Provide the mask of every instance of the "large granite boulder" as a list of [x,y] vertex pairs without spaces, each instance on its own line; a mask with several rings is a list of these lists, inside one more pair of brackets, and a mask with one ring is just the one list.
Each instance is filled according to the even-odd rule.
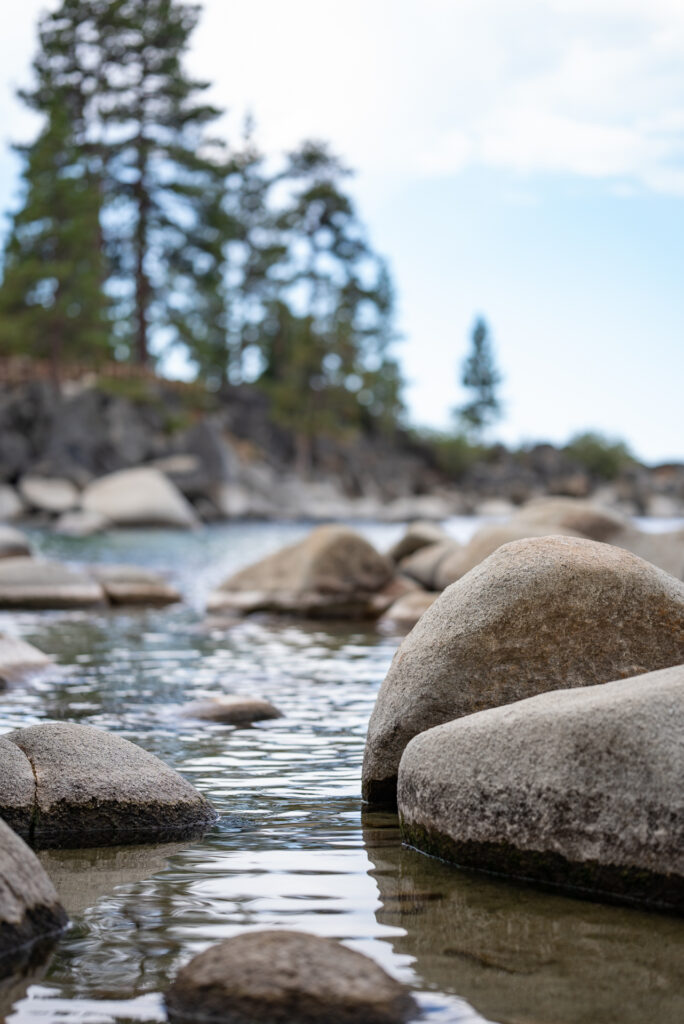
[[19,608],[52,609],[85,607],[105,602],[103,588],[94,580],[82,572],[70,568],[60,563],[26,557],[0,558],[0,608],[14,609]]
[[491,708],[424,732],[406,746],[399,769],[398,804],[403,834],[412,846],[463,865],[561,886],[684,910],[684,664],[641,676],[582,688],[547,692],[504,707]]
[[364,799],[373,802],[394,804],[399,759],[407,743],[420,732],[464,715],[512,702],[547,690],[596,684],[677,664],[684,660],[684,584],[621,548],[572,537],[549,536],[507,543],[442,594],[402,643],[382,684],[369,726],[363,769]]
[[12,681],[26,672],[32,672],[48,667],[52,662],[52,658],[32,645],[18,638],[0,634],[0,685]]
[[157,468],[141,467],[119,471],[93,481],[85,489],[82,495],[82,506],[84,510],[100,514],[118,526],[164,526],[178,528],[189,528],[197,525],[197,517],[191,505],[176,486]]
[[244,612],[266,611],[315,617],[376,617],[390,604],[393,596],[381,593],[393,577],[391,562],[376,551],[371,544],[353,530],[343,526],[327,525],[313,530],[306,538],[281,550],[242,570],[224,582],[209,598],[208,607],[212,611],[229,609]]
[[562,526],[531,523],[515,519],[506,523],[485,525],[476,531],[466,545],[450,553],[439,564],[435,572],[435,589],[442,590],[463,576],[504,544],[532,537],[553,535],[580,536],[577,532]]
[[67,925],[67,915],[60,903],[53,885],[35,855],[4,821],[0,821],[0,975],[7,974],[7,960],[24,947],[46,937],[57,935]]
[[181,593],[158,573],[138,566],[112,565],[100,564],[89,569],[92,575],[102,587],[109,601],[115,605],[143,605],[162,606],[180,601]]
[[514,521],[540,525],[547,527],[562,527],[597,541],[612,542],[616,534],[630,525],[628,519],[617,511],[586,500],[562,497],[549,497],[534,500],[522,506],[514,517]]
[[24,556],[31,556],[31,545],[25,534],[19,530],[7,525],[0,524],[0,559],[11,557]]
[[34,475],[28,475],[21,478],[19,482],[19,493],[29,507],[40,512],[44,512],[54,515],[59,515],[77,507],[79,503],[79,491],[71,481],[65,478],[55,477],[45,477]]
[[354,1024],[397,1024],[416,1014],[417,1008],[406,987],[392,978],[370,958],[330,939],[293,931],[255,931],[229,938],[198,955],[180,970],[166,997],[166,1004],[171,1022],[209,1022],[239,1024]]
[[[3,737],[4,741],[13,744],[29,761],[35,780],[30,837],[35,846],[85,847],[179,838],[203,832],[218,817],[208,801],[186,780],[156,757],[123,738],[93,727],[66,723],[47,723],[13,731]],[[0,804],[0,814],[5,815],[4,807]]]

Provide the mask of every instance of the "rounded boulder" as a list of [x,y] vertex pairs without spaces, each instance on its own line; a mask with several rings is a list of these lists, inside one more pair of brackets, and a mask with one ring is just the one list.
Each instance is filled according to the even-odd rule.
[[665,907],[684,911],[684,664],[637,677],[584,688],[549,692],[503,707],[494,708],[436,727],[414,738],[403,753],[399,771],[398,804],[404,837],[414,847],[466,866]]
[[193,508],[177,487],[159,469],[144,467],[119,471],[97,479],[87,486],[82,495],[82,506],[85,511],[99,514],[118,526],[164,526],[176,528],[191,528],[197,524],[197,518]]
[[363,790],[366,801],[395,805],[398,763],[408,742],[419,733],[453,719],[555,689],[591,685],[671,666],[684,661],[684,584],[623,549],[579,538],[552,536],[507,543],[439,596],[400,646],[380,690],[369,724],[363,767]]
[[228,724],[245,725],[255,721],[273,719],[282,717],[282,713],[271,703],[265,699],[234,696],[219,695],[194,702],[186,706],[182,711],[185,717]]
[[43,609],[77,608],[104,603],[105,596],[101,586],[90,577],[61,563],[26,557],[0,559],[0,609],[28,608]]
[[171,1022],[214,1022],[224,1024],[349,1024],[397,1024],[416,1014],[416,1006],[406,987],[392,978],[371,959],[333,940],[294,931],[276,930],[251,932],[227,939],[198,955],[180,970],[166,997],[166,1004]]
[[506,523],[486,525],[477,530],[464,547],[450,554],[440,562],[435,573],[436,589],[442,590],[463,576],[504,544],[533,537],[553,535],[580,536],[577,532],[558,525],[546,526],[542,524],[528,523],[524,521],[514,520]]

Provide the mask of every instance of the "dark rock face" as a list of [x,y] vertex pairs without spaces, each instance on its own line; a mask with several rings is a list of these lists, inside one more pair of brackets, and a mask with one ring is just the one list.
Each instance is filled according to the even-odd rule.
[[35,778],[35,792],[30,829],[31,842],[38,847],[76,847],[143,842],[152,839],[175,839],[202,832],[217,819],[216,813],[206,799],[187,781],[157,758],[126,740],[93,727],[63,723],[32,726],[6,734],[3,740],[16,746],[27,758]]
[[574,690],[554,691],[453,721],[415,736],[404,752],[399,769],[398,804],[404,837],[414,846],[460,864],[630,900],[684,911],[684,664],[637,677]]
[[35,855],[4,821],[0,821],[0,975],[7,973],[7,958],[23,948],[45,937],[58,934],[67,924],[67,916],[58,899],[56,891]]
[[332,940],[285,930],[252,932],[234,937],[209,948],[181,969],[166,998],[170,1021],[175,1022],[214,1022],[222,1024],[336,1024],[398,1024],[416,1012],[416,1006],[407,989],[367,957]]
[[380,691],[369,725],[363,769],[364,797],[371,802],[395,804],[397,768],[404,748],[415,735],[444,722],[553,689],[593,685],[670,666],[684,661],[684,584],[621,548],[576,538],[552,536],[525,540],[505,545],[442,594],[426,612],[400,646]]

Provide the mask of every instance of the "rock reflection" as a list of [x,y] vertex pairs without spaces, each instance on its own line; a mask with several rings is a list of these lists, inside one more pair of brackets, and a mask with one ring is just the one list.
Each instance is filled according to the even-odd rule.
[[673,917],[592,903],[462,871],[400,845],[396,819],[393,815],[365,815],[364,839],[382,901],[375,914],[379,924],[405,930],[405,935],[392,939],[396,953],[415,957],[414,968],[428,987],[461,995],[488,1019],[505,1024],[630,1024],[679,1024],[684,1018],[684,922]]
[[4,1022],[16,1002],[24,997],[29,987],[40,981],[45,974],[51,958],[58,937],[54,936],[39,941],[13,955],[0,958],[0,1021]]

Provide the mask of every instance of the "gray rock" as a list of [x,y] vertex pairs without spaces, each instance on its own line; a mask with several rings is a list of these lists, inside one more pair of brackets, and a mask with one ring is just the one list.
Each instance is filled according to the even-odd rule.
[[16,745],[29,758],[36,780],[36,803],[31,835],[32,842],[38,846],[78,847],[142,842],[151,838],[178,838],[204,831],[218,817],[211,805],[191,784],[153,755],[121,737],[93,727],[64,723],[51,723],[32,726],[6,734],[5,739]]
[[58,563],[25,557],[0,559],[0,608],[78,608],[103,603],[105,594],[99,584],[85,574]]
[[0,524],[0,559],[11,557],[31,555],[31,545],[25,534],[18,530],[12,527]]
[[21,518],[26,507],[14,488],[7,484],[0,484],[0,522],[6,522]]
[[363,769],[363,792],[367,801],[394,804],[397,770],[404,747],[418,733],[453,719],[491,707],[507,704],[546,690],[590,685],[666,667],[684,661],[684,584],[632,554],[614,546],[570,537],[550,536],[506,544],[442,594],[403,641],[383,682],[369,725]]
[[0,634],[0,681],[8,682],[12,681],[24,673],[42,669],[52,664],[52,659],[34,646],[20,639],[2,634]]
[[404,837],[415,847],[463,865],[619,897],[684,910],[684,664],[626,680],[622,679],[596,686],[543,693],[505,707],[492,708],[424,732],[407,744],[399,767],[398,804]]
[[181,595],[178,590],[169,583],[158,573],[135,566],[113,565],[104,564],[91,567],[91,574],[103,588],[109,601],[116,605],[145,605],[162,606],[180,601]]
[[54,887],[34,854],[19,836],[15,834],[6,823],[0,820],[0,973],[6,973],[2,960],[28,945],[48,936],[56,936],[67,924],[66,912],[60,904]]
[[226,581],[210,596],[208,607],[210,611],[229,609],[244,612],[267,611],[316,617],[377,617],[391,602],[391,596],[382,596],[381,591],[391,580],[393,573],[391,563],[377,552],[366,540],[349,528],[338,526],[323,526],[316,529],[303,540],[287,547],[244,569]]
[[333,940],[293,931],[278,930],[250,932],[230,938],[201,953],[180,970],[165,999],[171,1022],[220,1022],[224,1024],[336,1024],[396,1024],[415,1014],[417,1009],[406,987],[395,980],[369,958]]
[[580,499],[561,497],[552,497],[533,500],[521,507],[514,519],[539,525],[564,527],[588,538],[598,541],[611,541],[614,535],[628,526],[628,520],[617,511]]
[[35,779],[30,762],[23,752],[4,736],[0,736],[0,816],[11,828],[25,839],[29,839],[35,802]]
[[392,547],[388,552],[388,556],[394,563],[398,563],[422,548],[450,539],[443,529],[432,521],[417,521],[410,524],[402,537]]
[[242,725],[257,721],[282,717],[282,713],[271,703],[265,699],[234,696],[219,695],[194,702],[186,706],[183,711],[184,716],[204,720],[237,725]]
[[53,478],[34,475],[28,475],[21,478],[19,482],[19,491],[26,504],[35,510],[56,515],[61,514],[77,507],[79,503],[79,491],[70,480],[57,477]]
[[124,470],[99,478],[86,487],[82,496],[82,506],[84,510],[100,514],[119,526],[164,526],[178,528],[190,528],[196,525],[197,519],[193,508],[180,491],[168,478],[157,469],[149,467],[140,467],[134,469]]
[[453,557],[461,551],[461,546],[456,540],[449,539],[423,547],[408,557],[401,560],[399,567],[400,571],[416,581],[429,590],[437,590],[436,581],[441,564],[448,558]]
[[506,523],[486,525],[477,530],[465,546],[456,550],[441,561],[435,572],[435,589],[442,590],[463,576],[504,544],[532,537],[553,535],[580,536],[577,532],[561,526],[530,523],[515,519]]
[[111,527],[112,523],[104,516],[96,512],[80,510],[76,510],[62,514],[56,522],[54,528],[55,532],[64,536],[79,537],[88,537],[103,532]]
[[435,592],[428,592],[421,590],[415,590],[404,595],[394,602],[381,618],[382,623],[391,624],[406,630],[411,629],[440,595]]

